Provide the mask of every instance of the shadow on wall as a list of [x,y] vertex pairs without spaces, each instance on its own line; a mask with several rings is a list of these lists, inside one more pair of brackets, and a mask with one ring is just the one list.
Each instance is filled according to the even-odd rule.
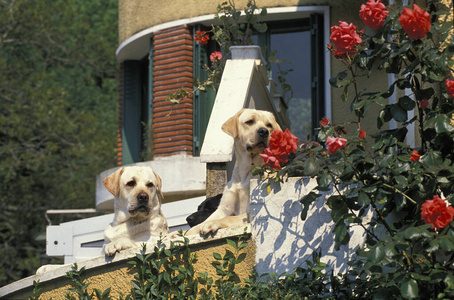
[[[252,230],[257,249],[256,258],[256,271],[260,274],[273,272],[279,274],[292,272],[297,266],[304,266],[306,260],[311,260],[312,252],[321,250],[321,260],[329,265],[329,270],[334,270],[335,273],[345,273],[348,267],[347,262],[351,260],[359,246],[363,244],[365,239],[365,233],[361,227],[350,228],[351,239],[349,245],[341,246],[339,251],[335,251],[333,229],[335,224],[331,221],[330,210],[325,204],[326,196],[334,193],[328,190],[309,207],[306,220],[302,221],[300,215],[304,206],[298,201],[311,191],[316,184],[315,179],[305,178],[290,178],[283,184],[272,183],[271,188],[266,187],[268,181],[251,181],[251,216]],[[370,212],[365,218],[371,218]]]

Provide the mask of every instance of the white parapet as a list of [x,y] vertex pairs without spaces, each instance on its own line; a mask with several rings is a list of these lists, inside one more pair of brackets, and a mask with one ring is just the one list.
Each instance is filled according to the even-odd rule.
[[[327,192],[310,205],[306,219],[302,220],[300,216],[303,206],[299,201],[304,196],[308,194],[317,184],[316,179],[291,177],[283,184],[273,184],[270,190],[266,186],[267,182],[256,180],[251,180],[251,218],[253,237],[256,243],[256,270],[259,274],[272,273],[282,274],[291,272],[297,267],[305,264],[306,260],[312,261],[312,252],[321,250],[321,261],[328,263],[328,270],[333,270],[335,274],[341,272],[345,274],[348,268],[347,262],[351,260],[358,248],[365,243],[365,232],[359,225],[350,229],[351,238],[348,244],[341,246],[339,250],[335,250],[334,236],[333,229],[335,225],[330,216],[331,210],[326,204],[326,198],[334,192]],[[369,213],[364,219],[364,223],[369,222],[373,214]]]

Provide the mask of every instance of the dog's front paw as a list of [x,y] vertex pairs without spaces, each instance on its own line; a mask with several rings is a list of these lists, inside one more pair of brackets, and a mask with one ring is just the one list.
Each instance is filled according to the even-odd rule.
[[222,228],[220,223],[215,221],[210,221],[203,223],[200,227],[200,232],[202,235],[206,235],[211,232],[214,233],[216,233],[218,229]]
[[111,256],[115,254],[116,252],[120,252],[122,250],[129,248],[128,246],[123,243],[117,241],[115,242],[111,242],[107,244],[105,244],[104,248],[104,252],[107,256]]

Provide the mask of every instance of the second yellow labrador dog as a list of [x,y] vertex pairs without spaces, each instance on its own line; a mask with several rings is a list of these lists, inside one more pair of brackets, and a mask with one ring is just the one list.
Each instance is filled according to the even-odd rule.
[[114,220],[104,231],[105,238],[104,253],[110,256],[121,250],[129,248],[141,242],[153,242],[157,240],[161,234],[165,235],[169,232],[167,221],[161,209],[161,202],[163,198],[161,189],[162,185],[161,179],[150,167],[137,166],[123,167],[107,177],[103,182],[108,191],[115,196],[114,203]]
[[228,227],[238,224],[247,223],[250,210],[250,180],[252,176],[251,171],[254,167],[262,165],[264,160],[259,156],[268,145],[270,134],[273,130],[280,128],[271,112],[252,109],[243,109],[226,121],[222,126],[222,130],[234,138],[234,151],[236,159],[231,179],[224,189],[220,203],[216,211],[202,223],[190,229],[186,235],[190,235],[199,233],[204,235],[210,232],[215,232],[219,229]]

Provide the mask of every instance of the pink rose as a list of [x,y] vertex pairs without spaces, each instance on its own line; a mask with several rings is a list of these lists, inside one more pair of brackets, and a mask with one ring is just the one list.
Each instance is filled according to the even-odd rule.
[[365,25],[374,29],[377,30],[384,24],[386,18],[389,13],[390,12],[386,10],[386,6],[380,0],[376,1],[372,0],[368,0],[367,4],[362,4],[361,9],[359,15]]
[[264,151],[266,153],[260,155],[262,158],[265,164],[269,165],[270,167],[274,169],[280,170],[282,169],[280,165],[279,161],[273,154],[270,150],[269,148],[265,148]]
[[408,8],[404,8],[401,13],[399,20],[403,29],[407,33],[410,38],[420,39],[426,36],[427,32],[429,32],[431,28],[431,23],[430,14],[426,11],[420,8],[418,5],[414,4],[413,6],[413,10]]
[[423,220],[426,224],[433,224],[431,228],[435,228],[440,229],[445,227],[453,220],[454,214],[454,209],[452,206],[448,206],[447,202],[435,195],[432,200],[426,200],[424,204],[422,204],[421,209],[421,216]]
[[330,38],[336,48],[338,53],[346,53],[352,55],[356,52],[355,47],[363,41],[356,30],[358,28],[352,24],[353,23],[349,24],[343,21],[339,21],[339,26],[331,26],[331,33]]
[[325,143],[329,154],[334,154],[336,153],[338,149],[345,147],[346,145],[347,140],[346,139],[337,137],[335,138],[328,136],[327,139],[326,143]]
[[222,53],[218,51],[214,51],[216,52],[211,53],[210,58],[211,61],[215,61],[216,59],[218,61],[222,59]]

